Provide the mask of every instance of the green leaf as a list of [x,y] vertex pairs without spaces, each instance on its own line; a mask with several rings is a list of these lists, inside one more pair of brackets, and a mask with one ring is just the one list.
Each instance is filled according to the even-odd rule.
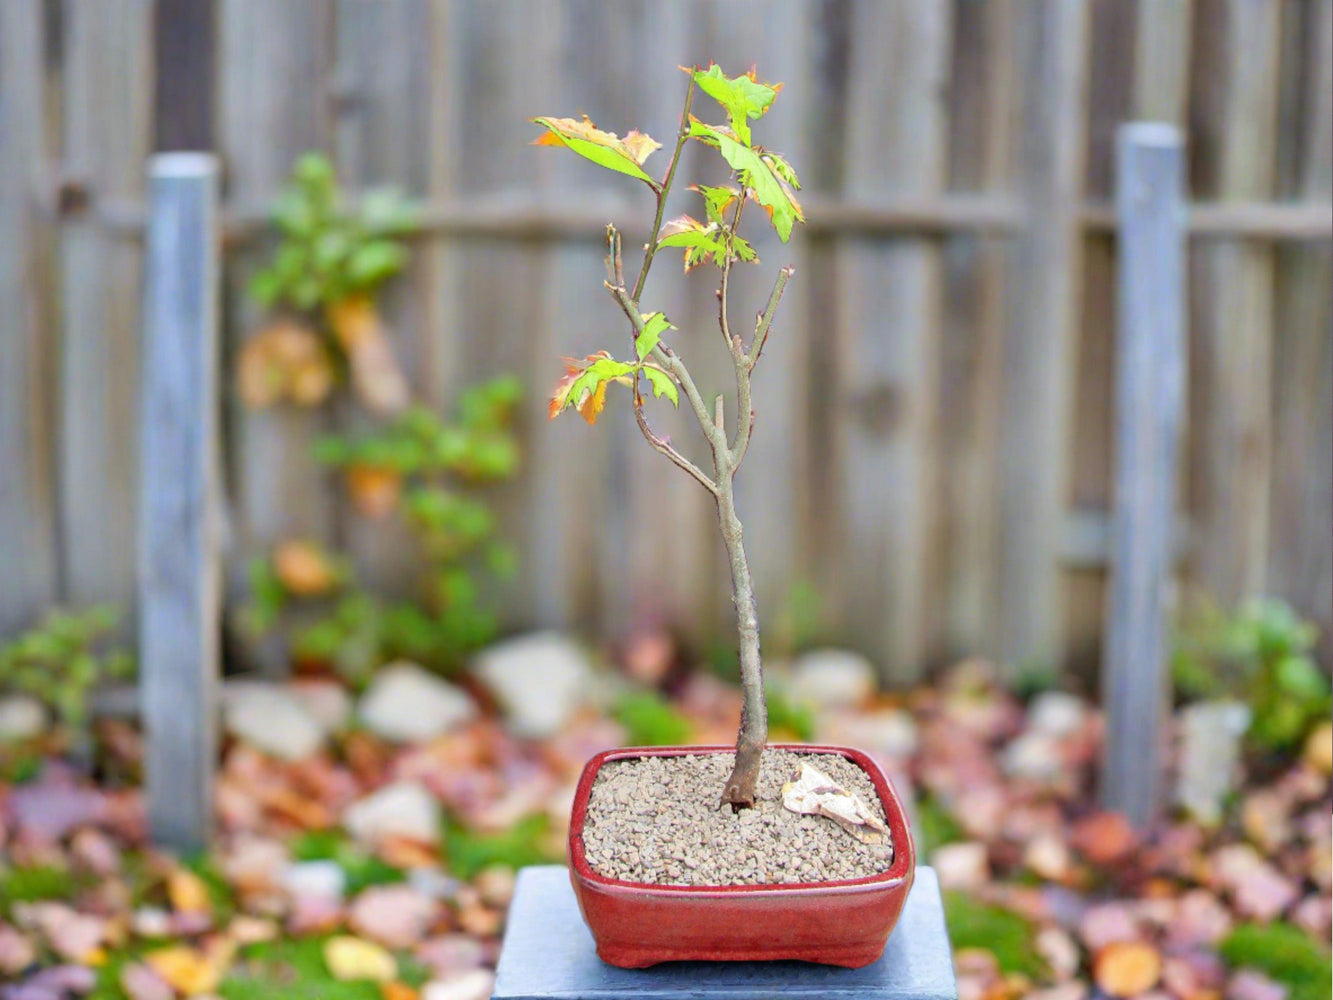
[[[594,423],[603,405],[605,392],[604,383],[624,377],[635,370],[635,365],[617,361],[608,357],[602,357],[593,362],[574,379],[561,405],[561,409],[573,406],[579,409],[589,423]],[[591,405],[585,405],[585,396]]]
[[650,365],[644,365],[641,370],[643,375],[648,379],[652,386],[655,398],[659,398],[664,395],[671,401],[673,405],[678,406],[678,389],[671,376],[657,367]]
[[691,120],[690,136],[718,148],[730,167],[737,172],[742,184],[749,188],[756,200],[768,212],[780,240],[786,242],[796,221],[805,222],[802,208],[774,171],[773,167],[755,150],[736,141],[734,137],[715,127],[696,120]]
[[762,116],[771,106],[781,85],[774,86],[758,83],[751,74],[742,74],[734,78],[728,78],[719,66],[715,64],[704,70],[695,70],[692,76],[697,86],[726,109],[733,131],[738,139],[748,147],[751,140],[750,131],[747,119],[756,119]]
[[642,163],[653,150],[661,147],[651,137],[632,131],[623,139],[612,133],[599,130],[586,118],[581,121],[564,118],[536,117],[532,122],[543,126],[549,131],[534,141],[535,145],[564,146],[605,168],[639,179],[656,189],[656,183],[642,168]]
[[724,235],[720,225],[714,221],[705,225],[688,216],[683,216],[668,223],[662,230],[665,235],[659,239],[658,248],[675,247],[685,249],[684,268],[686,273],[710,259],[719,267],[724,265],[727,253]]
[[707,216],[709,220],[720,225],[724,224],[723,213],[730,204],[741,196],[741,192],[729,186],[719,186],[697,185],[692,188],[704,198]]
[[352,285],[359,288],[377,285],[398,272],[407,263],[407,253],[402,245],[388,240],[375,240],[359,245],[350,255],[347,262],[347,276]]
[[668,322],[663,313],[657,312],[643,316],[644,324],[643,329],[636,338],[635,343],[636,350],[640,361],[644,360],[658,343],[662,334],[669,329],[676,329],[673,325]]
[[795,170],[783,156],[774,152],[765,150],[761,156],[772,168],[777,175],[787,184],[794,189],[798,190],[802,187]]

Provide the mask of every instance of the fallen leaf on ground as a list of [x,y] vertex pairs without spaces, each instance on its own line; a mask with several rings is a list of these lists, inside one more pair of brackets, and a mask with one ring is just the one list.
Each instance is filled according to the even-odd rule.
[[195,873],[187,869],[177,869],[169,875],[167,885],[168,897],[174,910],[184,913],[208,913],[211,909],[210,894],[206,883]]
[[372,942],[346,935],[331,937],[323,946],[324,960],[331,974],[339,980],[366,980],[387,982],[397,978],[397,962],[386,949]]
[[143,959],[151,969],[177,991],[187,996],[195,996],[215,990],[220,983],[234,953],[234,943],[220,939],[211,943],[206,949],[199,949],[183,945],[173,946],[148,953]]
[[1144,942],[1123,941],[1110,944],[1098,952],[1093,962],[1093,978],[1099,988],[1112,997],[1124,998],[1136,996],[1149,990],[1159,982],[1162,971],[1162,956],[1156,948]]
[[784,808],[796,813],[820,815],[831,819],[863,844],[884,845],[891,843],[889,830],[858,796],[837,784],[832,778],[807,763],[803,762],[796,780],[786,783],[782,788]]
[[175,1000],[176,992],[171,985],[149,966],[139,963],[130,963],[123,967],[119,976],[120,986],[131,1000]]

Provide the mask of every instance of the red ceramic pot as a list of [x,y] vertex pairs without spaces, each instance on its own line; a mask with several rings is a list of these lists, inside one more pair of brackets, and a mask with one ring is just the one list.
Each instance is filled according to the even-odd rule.
[[733,747],[624,748],[600,753],[585,765],[574,800],[569,840],[571,880],[582,912],[596,942],[598,955],[606,962],[624,968],[639,968],[674,960],[766,960],[795,959],[854,968],[866,966],[879,958],[897,921],[913,881],[915,866],[914,847],[901,802],[881,768],[866,754],[850,748],[782,744],[772,748],[805,753],[836,754],[850,759],[868,773],[883,804],[895,851],[891,870],[873,877],[817,883],[701,887],[669,886],[622,881],[597,874],[586,861],[583,831],[591,790],[598,771],[606,761],[646,757],[733,752]]

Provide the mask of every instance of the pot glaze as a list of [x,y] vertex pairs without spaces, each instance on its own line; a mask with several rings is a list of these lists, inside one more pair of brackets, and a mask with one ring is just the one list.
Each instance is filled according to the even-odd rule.
[[592,787],[599,769],[608,761],[649,757],[734,752],[731,746],[626,748],[603,752],[588,760],[577,787],[568,842],[571,878],[581,911],[595,939],[598,955],[612,966],[637,969],[670,960],[742,961],[796,959],[857,969],[878,960],[897,921],[914,878],[915,849],[900,800],[882,769],[867,755],[855,749],[829,746],[774,744],[769,748],[803,753],[834,754],[850,759],[869,775],[882,801],[894,847],[894,862],[887,872],[861,879],[813,883],[728,886],[669,886],[630,882],[600,875],[587,863],[582,833]]

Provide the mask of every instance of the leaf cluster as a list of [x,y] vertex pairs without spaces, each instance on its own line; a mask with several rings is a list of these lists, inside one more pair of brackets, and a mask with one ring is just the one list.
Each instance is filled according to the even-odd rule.
[[1178,633],[1172,659],[1173,680],[1182,697],[1193,699],[1232,697],[1243,700],[1251,707],[1252,719],[1248,737],[1255,749],[1264,752],[1287,752],[1298,746],[1313,724],[1328,717],[1333,705],[1329,683],[1312,656],[1318,633],[1316,626],[1304,620],[1285,602],[1275,599],[1255,599],[1244,604],[1232,615],[1206,604],[1196,611],[1195,620]]
[[289,186],[278,196],[272,218],[282,236],[269,263],[252,278],[250,293],[265,306],[285,306],[307,312],[354,295],[373,293],[385,281],[403,269],[409,253],[400,238],[418,228],[417,212],[397,194],[388,190],[369,192],[353,206],[341,195],[333,165],[323,153],[309,152],[298,159]]
[[461,396],[454,419],[446,420],[422,406],[370,432],[326,437],[315,445],[319,461],[345,473],[355,503],[357,483],[376,481],[375,502],[389,505],[379,516],[395,515],[414,537],[423,564],[419,600],[386,601],[363,587],[347,562],[332,560],[317,587],[298,587],[275,553],[255,561],[251,566],[252,602],[246,617],[252,630],[260,634],[275,629],[289,611],[301,610],[306,623],[292,626],[292,652],[300,660],[331,664],[351,680],[364,681],[378,665],[402,657],[447,672],[458,669],[465,654],[493,638],[499,623],[482,596],[486,580],[510,576],[516,563],[512,550],[498,536],[497,519],[481,488],[512,478],[518,472],[520,454],[513,424],[522,387],[507,375],[469,388]]
[[1269,925],[1244,924],[1234,929],[1220,944],[1221,956],[1234,968],[1255,968],[1287,988],[1289,1000],[1329,1000],[1333,986],[1333,965],[1329,953],[1297,926],[1280,922]]
[[51,612],[35,627],[0,646],[0,690],[26,694],[48,706],[64,724],[76,733],[83,733],[88,723],[89,695],[98,686],[108,681],[130,678],[134,672],[134,660],[127,651],[106,647],[106,640],[118,625],[118,615],[108,607],[97,607],[81,613]]

